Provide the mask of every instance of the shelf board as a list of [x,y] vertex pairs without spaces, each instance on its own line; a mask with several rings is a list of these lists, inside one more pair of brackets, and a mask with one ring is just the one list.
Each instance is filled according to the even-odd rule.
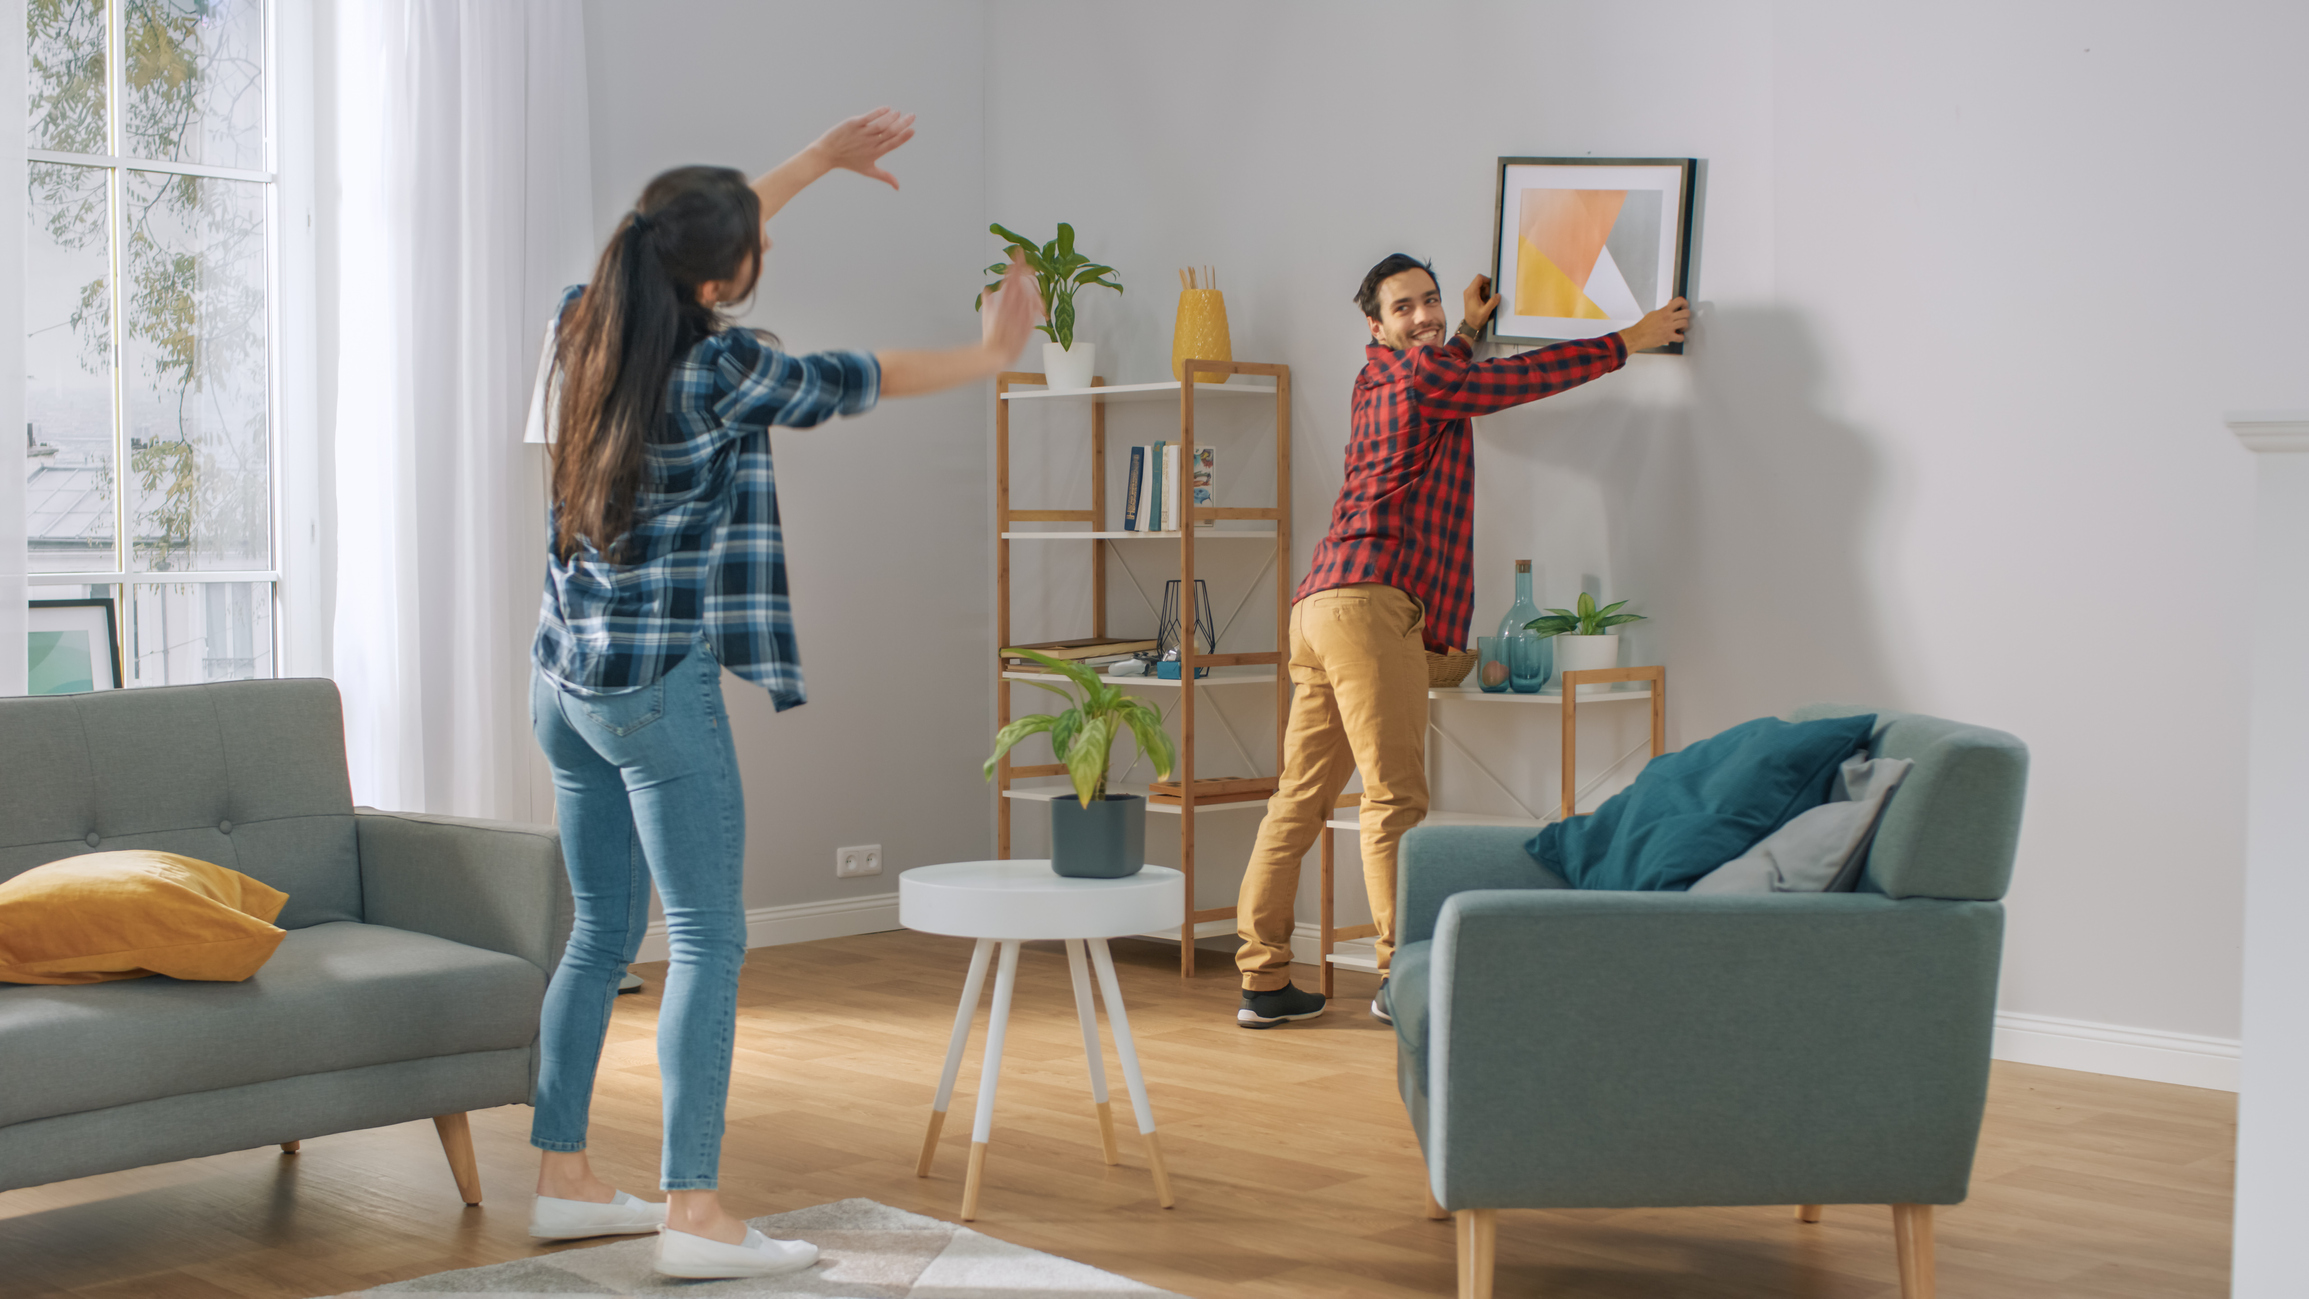
[[[1264,666],[1240,666],[1208,669],[1209,675],[1199,680],[1198,685],[1203,688],[1231,685],[1272,683],[1276,678],[1276,668]],[[1100,678],[1108,683],[1163,689],[1177,689],[1183,684],[1180,680],[1151,677],[1111,677],[1102,672]],[[1069,679],[1054,673],[1017,671],[1008,671],[1001,674],[1008,680],[1066,683]]]
[[[1179,541],[1182,533],[1174,530],[1157,532],[1137,531],[1012,531],[999,534],[1002,540],[1150,540]],[[1274,527],[1236,529],[1198,528],[1193,535],[1198,542],[1214,540],[1259,540],[1271,542],[1278,536]]]
[[[1456,826],[1501,826],[1526,828],[1537,830],[1546,823],[1528,818],[1430,810],[1421,823],[1422,827]],[[1359,819],[1341,815],[1335,809],[1334,815],[1326,824],[1334,829],[1360,831]]]
[[[1004,797],[1046,802],[1074,793],[1071,784],[1056,784],[1046,786],[1014,787],[1004,792]],[[1199,816],[1222,812],[1248,810],[1264,812],[1267,806],[1266,798],[1222,803],[1198,803],[1195,808]],[[1148,785],[1141,783],[1118,783],[1108,785],[1109,793],[1135,794],[1145,798],[1150,792]],[[1154,802],[1150,799],[1145,810],[1151,814],[1182,815],[1182,807]]]
[[[1231,936],[1237,933],[1237,923],[1232,920],[1211,920],[1197,923],[1194,927],[1194,937],[1198,939],[1221,936]],[[1176,943],[1180,937],[1176,927],[1166,930],[1146,932],[1135,936],[1146,939]]]
[[1375,974],[1380,972],[1377,965],[1375,940],[1366,938],[1335,944],[1328,960],[1335,967],[1359,970]]
[[[1429,689],[1430,700],[1456,700],[1500,704],[1533,704],[1559,706],[1564,702],[1561,688],[1526,694],[1512,692],[1488,693],[1477,687],[1461,686],[1442,689]],[[1579,695],[1577,701],[1580,705],[1650,699],[1653,693],[1648,686],[1639,689]]]
[[[1012,388],[1000,394],[1003,400],[1022,400],[1093,397],[1102,400],[1157,400],[1180,391],[1184,385],[1178,381],[1066,389],[1053,389],[1024,385]],[[1198,399],[1207,396],[1237,396],[1274,397],[1276,390],[1272,383],[1198,383],[1196,394]]]

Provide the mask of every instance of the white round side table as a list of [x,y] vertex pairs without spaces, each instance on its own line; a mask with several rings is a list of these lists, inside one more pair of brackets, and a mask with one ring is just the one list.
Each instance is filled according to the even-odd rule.
[[1086,959],[1096,970],[1121,1067],[1144,1141],[1158,1202],[1166,1210],[1174,1203],[1107,939],[1177,928],[1185,911],[1184,876],[1177,870],[1153,865],[1122,879],[1086,879],[1057,876],[1043,858],[942,864],[904,871],[899,877],[901,925],[917,931],[976,939],[917,1172],[928,1177],[991,956],[1000,949],[961,1213],[964,1222],[975,1219],[1020,946],[1023,941],[1058,940],[1065,944],[1106,1164],[1119,1163]]

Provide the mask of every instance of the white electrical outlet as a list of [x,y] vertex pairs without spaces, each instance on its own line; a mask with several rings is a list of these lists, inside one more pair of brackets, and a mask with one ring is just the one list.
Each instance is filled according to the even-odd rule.
[[882,872],[882,856],[880,845],[863,845],[837,848],[837,878],[846,878],[877,875]]

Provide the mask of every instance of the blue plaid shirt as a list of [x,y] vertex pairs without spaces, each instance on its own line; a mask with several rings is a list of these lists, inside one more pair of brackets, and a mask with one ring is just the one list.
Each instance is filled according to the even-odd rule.
[[[670,377],[664,433],[646,447],[643,481],[621,563],[611,563],[588,541],[566,560],[550,554],[556,524],[548,507],[549,563],[533,660],[555,684],[585,695],[625,693],[653,684],[685,655],[701,632],[723,666],[768,690],[779,712],[807,702],[793,628],[768,429],[772,426],[807,427],[870,409],[878,400],[881,369],[871,353],[840,350],[793,357],[768,345],[748,329],[733,328],[701,340],[677,363]],[[575,285],[563,297],[564,310],[584,289]]]

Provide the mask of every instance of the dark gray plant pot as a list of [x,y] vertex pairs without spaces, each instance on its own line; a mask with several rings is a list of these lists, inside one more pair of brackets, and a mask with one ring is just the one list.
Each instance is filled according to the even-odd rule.
[[1139,872],[1144,865],[1145,799],[1136,795],[1111,795],[1086,807],[1072,794],[1051,801],[1052,870],[1062,876],[1082,878],[1123,878]]

